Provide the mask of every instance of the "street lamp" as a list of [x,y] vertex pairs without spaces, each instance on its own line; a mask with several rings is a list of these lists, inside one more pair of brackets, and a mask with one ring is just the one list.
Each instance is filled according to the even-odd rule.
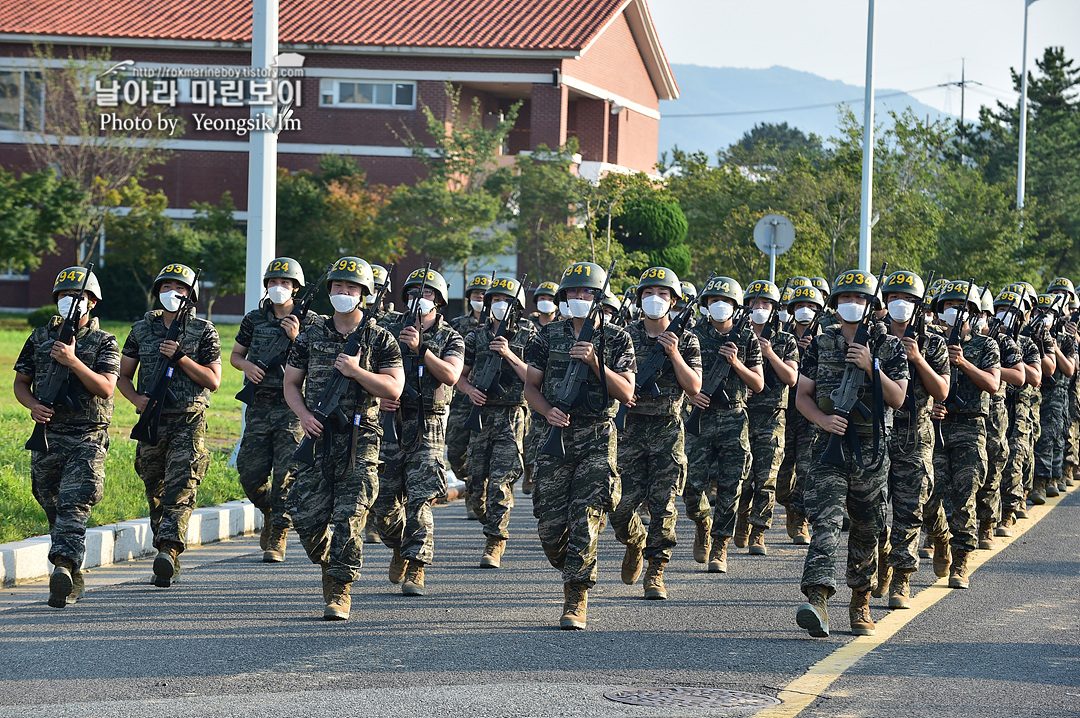
[[1028,74],[1026,70],[1027,52],[1028,7],[1038,0],[1025,0],[1024,13],[1022,73],[1022,84],[1020,108],[1019,141],[1019,149],[1017,183],[1017,198],[1016,202],[1018,211],[1022,211],[1024,206],[1026,159],[1027,107]]
[[864,271],[870,271],[871,249],[873,165],[874,127],[874,95],[873,74],[874,52],[873,48],[875,0],[869,0],[868,18],[864,112],[862,189],[860,223],[859,268]]

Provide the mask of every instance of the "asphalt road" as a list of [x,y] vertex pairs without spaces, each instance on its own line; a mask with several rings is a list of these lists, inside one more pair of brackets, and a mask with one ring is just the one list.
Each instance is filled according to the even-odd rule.
[[[558,631],[562,597],[559,575],[542,559],[529,499],[519,494],[502,570],[477,568],[484,541],[479,524],[465,520],[461,502],[436,508],[436,562],[427,573],[428,596],[407,599],[385,578],[390,551],[382,545],[366,546],[364,576],[354,585],[352,616],[348,622],[323,622],[318,569],[305,558],[293,535],[285,564],[263,565],[255,536],[187,552],[183,580],[168,590],[149,586],[149,560],[92,571],[85,600],[62,611],[48,608],[46,583],[0,590],[0,716],[332,716],[678,716],[749,715],[743,710],[632,706],[607,700],[606,692],[664,686],[696,686],[777,696],[784,687],[849,643],[845,588],[829,604],[833,636],[812,640],[794,624],[804,550],[788,543],[781,513],[768,536],[769,556],[751,557],[735,549],[726,575],[709,574],[691,558],[692,524],[680,518],[678,550],[666,573],[669,601],[643,601],[641,585],[625,586],[618,580],[622,551],[609,528],[601,538],[599,585],[590,593],[588,631]],[[799,716],[1080,716],[1080,490],[1073,489],[1045,518],[973,573],[971,590],[928,589],[938,600],[830,683]],[[934,578],[928,566],[914,576],[915,589],[927,588]],[[875,621],[888,615],[884,600],[873,600]]]

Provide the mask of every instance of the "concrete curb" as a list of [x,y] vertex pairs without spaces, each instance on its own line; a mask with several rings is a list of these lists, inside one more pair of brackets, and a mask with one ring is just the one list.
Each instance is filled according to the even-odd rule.
[[[86,555],[83,567],[88,569],[149,556],[155,552],[148,517],[105,526],[86,529]],[[216,506],[197,509],[193,512],[188,525],[187,540],[189,545],[206,544],[261,530],[264,516],[248,500],[238,500]],[[51,572],[48,554],[51,541],[48,535],[0,545],[0,585],[8,586],[45,577]]]

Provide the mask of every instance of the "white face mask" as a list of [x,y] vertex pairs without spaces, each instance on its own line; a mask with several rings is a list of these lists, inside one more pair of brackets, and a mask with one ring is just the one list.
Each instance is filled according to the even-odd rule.
[[494,316],[496,320],[501,321],[506,317],[509,307],[509,303],[504,301],[500,301],[498,302],[493,302],[491,306],[491,314]]
[[558,306],[559,310],[560,316],[564,317],[569,318],[571,315],[568,303],[565,300],[560,302]]
[[179,309],[183,295],[175,290],[170,290],[172,291],[160,293],[159,298],[164,308],[170,312],[175,312]]
[[292,296],[292,291],[290,288],[279,286],[268,287],[267,293],[272,303],[276,305],[284,305]]
[[[59,315],[66,319],[69,315],[76,298],[69,295],[60,298],[57,304]],[[86,313],[86,307],[87,303],[85,298],[78,298],[79,305],[76,311],[77,316],[81,316]]]
[[704,318],[709,319],[710,317],[710,313],[708,307],[704,306],[699,306],[700,313]]
[[791,319],[791,314],[785,309],[781,309],[778,313],[780,321],[783,323],[788,323]]
[[588,315],[592,305],[592,300],[571,299],[567,302],[570,314],[574,318],[586,318]]
[[725,322],[731,318],[734,312],[733,306],[724,301],[720,300],[709,305],[709,314],[711,319],[721,323]]
[[670,302],[662,297],[656,296],[649,296],[642,299],[642,310],[647,317],[654,320],[660,319],[670,308]]
[[888,305],[889,316],[895,321],[899,323],[904,323],[909,321],[914,314],[915,308],[915,303],[907,300],[898,299],[889,302]]
[[861,321],[865,309],[865,305],[852,302],[848,302],[839,305],[837,311],[841,319],[849,323],[855,323]]
[[1053,326],[1054,322],[1054,317],[1049,315],[1042,318],[1042,323],[1044,327],[1049,328]]
[[817,312],[813,307],[800,307],[794,311],[794,317],[796,322],[802,324],[807,324],[812,321]]
[[996,318],[1002,323],[1004,327],[1011,328],[1013,324],[1014,320],[1014,316],[1012,312],[1003,311],[996,314]]
[[770,318],[772,314],[772,309],[760,308],[758,309],[754,309],[751,314],[751,319],[754,324],[761,325],[765,324]]
[[980,316],[975,320],[973,328],[975,332],[980,332],[984,331],[987,327],[987,320],[984,316]]
[[366,295],[364,298],[364,303],[366,306],[370,306],[374,304],[375,300],[375,295]]
[[358,306],[361,298],[358,296],[354,296],[346,294],[339,294],[330,296],[330,301],[336,312],[347,314],[353,312]]
[[419,316],[426,316],[434,310],[436,305],[433,301],[425,298],[414,298],[410,298],[409,305],[410,309],[415,308],[417,300],[419,303]]
[[958,317],[958,307],[952,307],[938,314],[939,317],[944,324],[951,327],[955,325]]
[[484,304],[482,300],[470,300],[469,304],[473,311],[478,313],[483,311]]
[[537,304],[538,311],[543,314],[553,314],[557,309],[556,304],[550,300],[539,300]]

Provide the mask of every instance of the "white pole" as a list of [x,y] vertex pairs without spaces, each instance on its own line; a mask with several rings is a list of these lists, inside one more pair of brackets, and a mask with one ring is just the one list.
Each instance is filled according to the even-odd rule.
[[866,69],[864,107],[863,159],[859,254],[859,269],[870,272],[871,252],[871,243],[874,127],[874,96],[873,73],[874,51],[873,47],[874,33],[874,18],[875,0],[869,0],[866,60]]
[[[277,136],[273,130],[251,130],[249,144],[248,211],[245,297],[245,311],[256,309],[262,296],[262,272],[276,254],[276,204]],[[253,0],[252,67],[269,69],[274,63],[278,52],[278,0]],[[275,111],[274,105],[251,106],[251,117],[256,120],[254,127],[273,127]],[[264,123],[262,115],[267,115]]]
[[1025,0],[1024,13],[1022,73],[1022,84],[1020,108],[1019,141],[1018,171],[1017,178],[1017,209],[1022,211],[1024,207],[1026,163],[1027,106],[1027,98],[1028,76],[1026,69],[1027,53],[1028,8],[1034,0]]
[[776,240],[777,234],[777,227],[780,221],[774,220],[771,221],[772,231],[772,240],[770,246],[770,282],[775,283],[775,275],[776,253],[777,244]]

